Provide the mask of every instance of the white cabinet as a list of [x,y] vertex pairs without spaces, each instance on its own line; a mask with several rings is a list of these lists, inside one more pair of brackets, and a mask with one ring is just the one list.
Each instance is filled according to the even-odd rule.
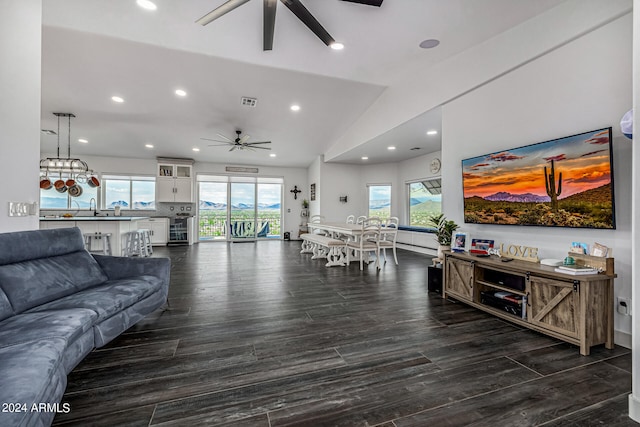
[[149,229],[151,236],[151,241],[152,245],[166,245],[168,241],[169,227],[169,218],[149,218],[151,219],[138,221],[138,227],[144,229]]
[[157,193],[156,200],[158,202],[193,203],[193,193],[192,166],[189,164],[178,164],[166,162],[158,162],[158,174],[156,182]]

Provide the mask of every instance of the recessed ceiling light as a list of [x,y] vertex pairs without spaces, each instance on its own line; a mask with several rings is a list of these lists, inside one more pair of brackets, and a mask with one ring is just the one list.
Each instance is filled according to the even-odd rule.
[[112,101],[119,103],[123,103],[124,101],[125,100],[121,97],[117,96],[113,96],[111,97]]
[[186,91],[185,91],[181,89],[176,89],[175,92],[176,95],[181,97],[185,97],[187,95]]
[[290,109],[293,111],[298,111],[302,108],[299,105],[295,104],[293,105],[291,105]]
[[330,44],[330,47],[334,50],[340,50],[344,49],[344,44],[338,42],[334,42]]
[[364,156],[360,158],[362,159],[360,160],[366,160],[370,159],[366,156]]
[[139,6],[147,10],[156,10],[157,8],[156,4],[155,4],[149,0],[137,0],[136,2],[138,5]]
[[438,131],[436,130],[429,130],[428,132],[427,130],[427,135],[437,135],[438,133]]
[[433,48],[439,45],[440,43],[440,41],[436,39],[429,39],[422,41],[419,46],[424,49],[428,49]]
[[276,157],[276,154],[274,153],[270,153],[270,157],[273,157],[271,158]]
[[391,151],[395,150],[397,148],[394,146],[388,146],[387,149]]
[[195,147],[191,149],[195,152],[199,152],[201,150],[199,148]]
[[84,143],[88,143],[88,140],[83,138],[81,138],[77,140],[79,141],[77,142]]
[[148,148],[154,148],[154,145],[152,144],[145,144],[145,147]]

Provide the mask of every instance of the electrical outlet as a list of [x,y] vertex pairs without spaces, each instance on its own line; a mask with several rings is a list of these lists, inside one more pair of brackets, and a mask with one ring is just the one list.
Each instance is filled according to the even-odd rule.
[[617,312],[620,314],[630,316],[631,314],[631,299],[624,298],[620,297],[617,297]]

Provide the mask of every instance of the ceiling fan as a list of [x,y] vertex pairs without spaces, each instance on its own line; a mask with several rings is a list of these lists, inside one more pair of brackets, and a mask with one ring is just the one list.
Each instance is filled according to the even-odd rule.
[[247,142],[250,138],[250,136],[245,134],[246,135],[241,136],[242,130],[236,130],[237,137],[233,140],[221,134],[216,135],[221,138],[221,140],[205,138],[200,138],[203,140],[218,142],[223,144],[210,144],[209,147],[231,147],[229,151],[240,150],[246,150],[244,149],[252,150],[257,149],[272,150],[268,147],[264,147],[258,146],[264,144],[271,144],[271,141],[251,142]]
[[[330,46],[336,42],[323,27],[305,7],[300,0],[280,0],[291,12],[328,46]],[[277,0],[263,0],[263,51],[273,50],[273,43]],[[223,4],[197,20],[196,23],[200,24],[204,26],[227,13],[248,2],[250,0],[228,0]],[[384,0],[340,0],[342,1],[380,7]]]

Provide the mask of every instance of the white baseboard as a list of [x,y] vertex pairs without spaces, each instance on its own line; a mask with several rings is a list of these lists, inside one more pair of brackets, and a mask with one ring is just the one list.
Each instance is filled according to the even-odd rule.
[[437,249],[434,249],[420,246],[398,243],[397,242],[397,247],[402,249],[425,254],[433,256],[437,256]]
[[[618,330],[614,330],[614,343],[617,345],[624,347],[628,349],[632,349],[632,335],[628,333],[619,331]],[[638,414],[640,415],[640,411]]]
[[636,399],[633,394],[629,394],[629,417],[633,420],[637,422],[640,422],[640,400]]

